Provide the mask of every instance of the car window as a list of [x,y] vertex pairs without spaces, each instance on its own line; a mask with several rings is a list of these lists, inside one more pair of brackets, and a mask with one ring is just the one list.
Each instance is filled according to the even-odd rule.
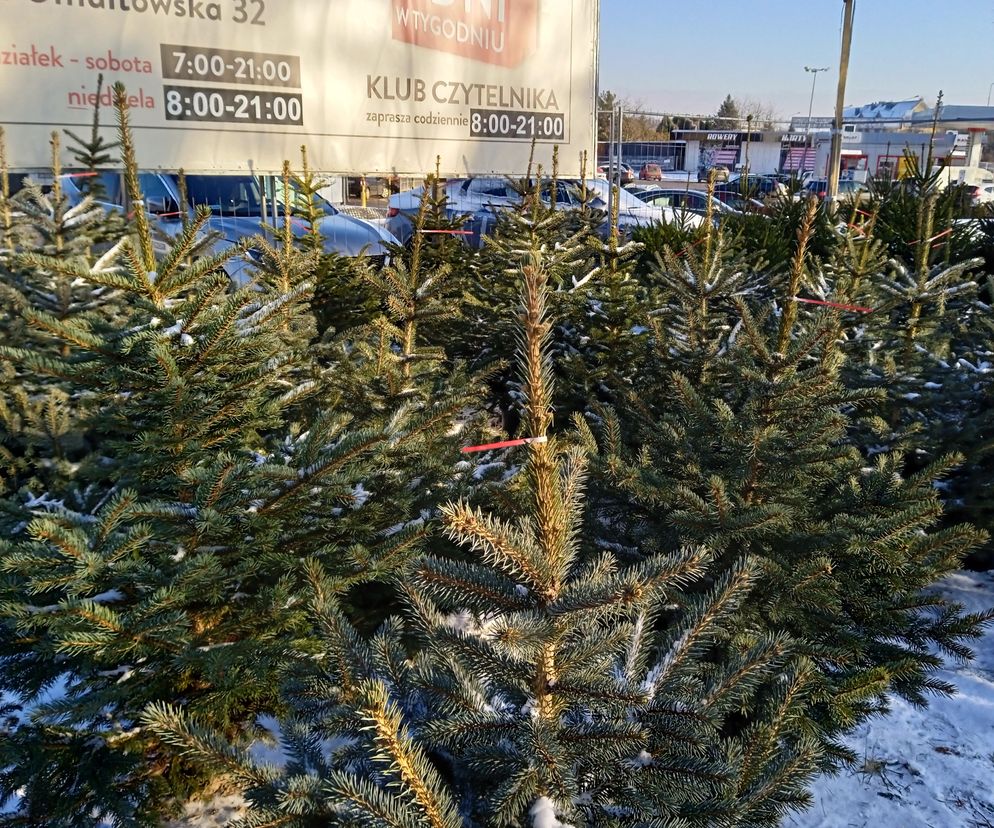
[[507,189],[506,184],[502,181],[484,180],[473,180],[469,189],[474,195],[482,195],[494,197],[507,197]]
[[[47,195],[51,193],[56,179],[48,172],[32,172],[21,174],[10,174],[11,188],[11,194],[30,185],[39,189],[42,193]],[[61,179],[63,192],[71,197],[75,193],[78,197],[79,193],[78,182],[91,179],[81,179],[64,174]]]
[[139,185],[145,199],[147,209],[151,212],[163,213],[168,212],[178,212],[179,208],[178,199],[175,192],[160,175],[151,173],[139,174]]
[[187,189],[191,206],[207,206],[217,215],[237,216],[261,216],[261,193],[258,182],[252,176],[208,176],[194,175],[187,177]]
[[571,205],[575,203],[580,204],[579,193],[571,188],[563,182],[558,182],[557,187],[557,202],[562,204]]
[[94,181],[102,189],[103,195],[101,200],[107,202],[120,206],[124,205],[123,184],[123,176],[120,172],[103,171],[97,175]]
[[[316,193],[312,193],[312,202],[317,213],[327,216],[337,215],[338,211],[325,199]],[[300,214],[305,207],[302,203],[304,196],[291,180],[290,185],[291,207],[294,213]],[[281,179],[276,179],[275,184],[275,192],[278,214],[283,215],[285,198]]]
[[24,188],[26,179],[27,179],[32,175],[29,173],[9,173],[9,185],[11,195],[15,194]]
[[[574,200],[570,193],[570,189],[562,182],[557,182],[556,193],[556,204],[571,206]],[[548,202],[549,198],[550,182],[543,182],[541,190],[541,197],[543,201]],[[580,201],[578,192],[577,191],[576,202]]]
[[658,195],[651,198],[648,203],[649,203],[655,206],[664,207],[669,207],[673,206],[673,196],[666,194]]
[[[259,180],[252,176],[224,176],[194,175],[187,177],[188,200],[191,206],[208,206],[216,216],[231,216],[262,217],[262,191]],[[271,202],[268,207],[269,213],[282,215],[284,200],[282,189],[282,181],[277,181],[275,189],[275,205]],[[321,196],[314,194],[313,199],[316,207],[327,216],[334,216],[338,211]],[[299,194],[294,188],[291,194],[291,205],[299,201]]]

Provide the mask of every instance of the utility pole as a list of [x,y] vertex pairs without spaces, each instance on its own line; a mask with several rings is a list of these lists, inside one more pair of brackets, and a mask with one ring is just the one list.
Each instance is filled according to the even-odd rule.
[[841,52],[835,114],[832,135],[827,192],[827,199],[831,200],[837,197],[840,173],[844,103],[851,47],[855,0],[844,0],[844,15]]

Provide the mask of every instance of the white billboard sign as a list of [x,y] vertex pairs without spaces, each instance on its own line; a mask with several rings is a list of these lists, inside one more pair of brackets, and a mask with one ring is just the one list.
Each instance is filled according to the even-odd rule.
[[141,166],[151,169],[279,171],[285,158],[296,161],[304,144],[314,169],[338,173],[423,173],[434,169],[437,155],[446,174],[524,172],[532,143],[536,141],[536,161],[548,165],[554,144],[559,146],[563,174],[577,174],[580,152],[595,148],[594,113],[598,0],[0,0],[0,123],[6,128],[9,156],[14,167],[40,167],[48,164],[47,138],[52,130],[86,131],[91,120],[98,74],[104,74],[102,121],[112,135],[109,85],[119,81],[127,87]]

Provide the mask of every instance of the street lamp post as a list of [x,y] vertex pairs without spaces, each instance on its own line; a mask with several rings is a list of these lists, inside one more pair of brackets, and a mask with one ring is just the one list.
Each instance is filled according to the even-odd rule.
[[[804,66],[805,72],[812,72],[812,85],[809,103],[809,109],[806,128],[806,134],[804,164],[807,160],[807,152],[813,142],[811,131],[811,123],[813,108],[813,102],[815,91],[817,76],[818,72],[824,72],[828,71],[830,67],[812,67]],[[804,170],[798,170],[798,178],[800,178]]]

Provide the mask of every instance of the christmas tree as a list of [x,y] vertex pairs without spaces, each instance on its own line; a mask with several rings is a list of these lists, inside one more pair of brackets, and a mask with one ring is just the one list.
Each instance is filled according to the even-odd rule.
[[[652,346],[636,369],[643,382],[618,413],[608,410],[599,424],[604,452],[602,469],[628,496],[607,496],[600,508],[615,542],[629,551],[670,548],[675,544],[704,544],[716,552],[709,573],[715,579],[734,569],[745,555],[759,561],[763,573],[756,594],[740,615],[741,626],[771,635],[788,634],[813,665],[812,684],[802,711],[810,733],[820,739],[830,758],[852,758],[837,739],[871,714],[885,710],[892,692],[924,705],[927,694],[951,692],[932,675],[941,663],[935,652],[969,655],[966,645],[990,615],[965,615],[927,591],[929,585],[955,568],[985,535],[966,525],[941,526],[942,506],[932,483],[945,477],[956,458],[942,457],[915,474],[905,474],[903,454],[883,452],[867,460],[851,437],[860,411],[870,411],[885,399],[879,389],[843,383],[842,314],[859,312],[806,254],[817,208],[811,204],[798,234],[797,250],[790,271],[758,278],[718,244],[700,257],[665,262],[656,279],[663,287],[664,310],[653,330]],[[802,294],[824,295],[829,308],[808,311]]]
[[[148,824],[170,797],[184,796],[206,782],[138,721],[149,703],[180,704],[233,739],[252,730],[257,712],[278,709],[277,691],[287,649],[307,659],[317,643],[298,598],[308,560],[318,560],[350,587],[384,577],[415,552],[424,532],[416,526],[423,491],[393,465],[401,457],[420,467],[419,440],[449,429],[451,419],[397,400],[412,389],[400,389],[369,423],[358,422],[344,404],[335,366],[316,360],[308,347],[316,329],[308,307],[313,291],[313,251],[289,232],[293,201],[286,195],[283,225],[250,243],[260,254],[253,286],[236,290],[221,268],[226,255],[204,256],[206,212],[198,212],[164,255],[155,256],[149,217],[137,210],[133,230],[105,253],[60,258],[52,253],[25,258],[28,277],[53,273],[100,296],[112,292],[123,315],[112,324],[100,324],[100,302],[91,316],[62,317],[26,305],[21,317],[45,346],[3,345],[0,356],[17,376],[59,378],[71,396],[92,398],[84,426],[99,438],[94,449],[100,484],[82,506],[68,499],[59,481],[33,499],[23,533],[0,544],[0,690],[12,694],[20,713],[0,748],[0,798],[17,794],[24,819],[47,825]],[[116,89],[126,180],[134,203],[141,201],[123,88]]]
[[[547,302],[549,273],[536,246],[522,267],[522,329],[520,356],[527,457],[521,474],[508,491],[509,514],[486,513],[461,500],[443,508],[444,533],[464,550],[461,555],[429,555],[415,562],[406,581],[407,623],[390,619],[368,640],[357,634],[339,606],[340,586],[319,565],[311,564],[310,604],[324,633],[325,651],[316,666],[289,684],[287,701],[296,711],[280,728],[285,767],[268,766],[225,742],[183,710],[159,704],[144,719],[167,743],[249,787],[254,808],[247,824],[309,825],[332,818],[344,825],[447,826],[484,825],[642,825],[654,820],[689,825],[775,825],[779,815],[804,802],[803,783],[815,768],[816,744],[791,726],[812,669],[792,656],[788,637],[736,634],[727,623],[748,601],[760,570],[748,559],[690,598],[684,590],[706,572],[711,555],[699,546],[629,563],[616,554],[592,551],[582,534],[586,479],[585,451],[575,437],[554,435]],[[767,716],[740,738],[726,735],[737,709],[752,702]],[[735,657],[718,664],[708,654],[734,641]],[[780,686],[759,698],[756,690],[766,682]],[[405,644],[405,636],[414,636],[415,654]]]

